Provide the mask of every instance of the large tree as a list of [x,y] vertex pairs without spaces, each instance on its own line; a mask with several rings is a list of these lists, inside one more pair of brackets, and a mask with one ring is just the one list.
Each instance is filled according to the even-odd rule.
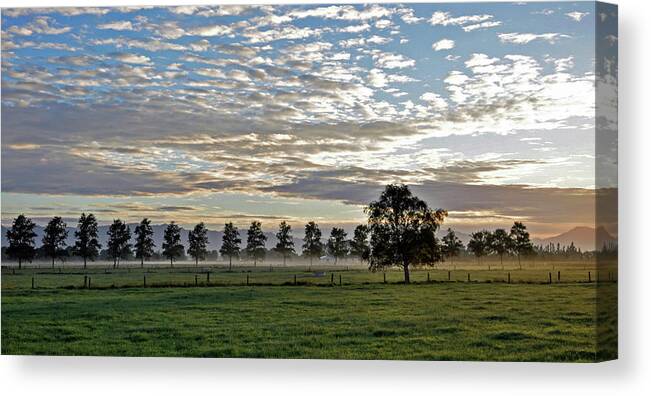
[[521,260],[521,255],[529,255],[535,253],[533,246],[530,240],[530,236],[527,230],[525,225],[521,222],[515,222],[510,231],[510,237],[512,241],[512,250],[517,256],[518,260],[519,268],[522,269]]
[[258,260],[263,261],[266,254],[265,245],[267,238],[262,230],[260,221],[253,221],[250,226],[247,232],[247,244],[245,248],[246,255],[254,260],[254,267],[257,266]]
[[335,258],[335,266],[339,259],[344,257],[348,254],[349,250],[348,243],[346,239],[347,235],[343,228],[333,227],[329,238],[327,242],[326,248],[328,253]]
[[150,219],[144,218],[135,228],[136,241],[134,245],[136,258],[141,259],[141,267],[144,267],[144,261],[153,256],[155,243],[153,237],[154,232],[151,226]]
[[350,242],[350,254],[353,256],[359,257],[360,261],[364,260],[368,260],[370,252],[369,238],[369,234],[370,230],[368,226],[363,224],[357,226],[354,231],[353,239]]
[[82,213],[81,217],[80,217],[75,235],[76,240],[73,252],[84,259],[84,269],[87,265],[87,259],[92,261],[98,256],[101,245],[98,240],[98,227],[95,215]]
[[512,240],[509,234],[503,229],[497,229],[490,234],[489,235],[489,240],[490,250],[500,256],[500,262],[502,269],[504,269],[503,260],[503,256],[509,252],[512,248]]
[[199,260],[204,260],[207,253],[207,247],[208,243],[207,230],[204,223],[200,222],[188,234],[188,238],[189,246],[187,251],[189,255],[195,259],[195,266],[199,266],[198,265]]
[[8,246],[6,250],[6,253],[9,258],[18,260],[19,268],[20,270],[22,267],[22,262],[27,261],[31,262],[36,253],[34,245],[34,241],[36,234],[34,231],[35,225],[33,222],[22,214],[13,220],[12,227],[5,233],[8,241]]
[[172,221],[166,228],[164,232],[164,240],[162,246],[164,256],[170,259],[170,266],[173,267],[174,260],[182,256],[184,252],[184,247],[181,242],[181,236],[180,227]]
[[304,243],[302,247],[302,252],[303,256],[308,257],[310,261],[310,267],[314,258],[318,258],[322,256],[324,251],[324,246],[321,240],[322,235],[321,231],[318,226],[314,221],[311,221],[305,225],[305,235],[303,239]]
[[108,239],[107,246],[110,257],[113,259],[113,268],[119,267],[120,259],[128,257],[131,253],[131,243],[130,245],[131,234],[129,226],[119,219],[115,219],[107,231]]
[[238,229],[230,222],[225,224],[222,241],[222,245],[220,249],[220,255],[229,257],[229,270],[233,269],[232,268],[232,257],[239,257],[241,239],[239,237],[239,233]]
[[464,246],[461,240],[457,237],[455,232],[450,228],[448,228],[446,235],[442,237],[442,249],[443,255],[451,260],[451,263],[453,263],[454,257],[458,256],[461,250]]
[[291,231],[291,226],[284,221],[282,221],[279,226],[279,231],[275,234],[278,241],[274,249],[283,256],[283,265],[286,265],[286,259],[288,255],[295,252],[293,239]]
[[386,187],[378,200],[370,203],[366,210],[369,217],[369,223],[371,234],[371,251],[369,263],[369,267],[373,270],[395,265],[403,269],[405,283],[410,283],[409,265],[418,263],[422,256],[423,247],[427,241],[433,239],[431,234],[435,233],[447,215],[446,211],[442,209],[431,210],[426,202],[413,195],[407,186],[391,184]]
[[47,255],[52,259],[52,267],[54,268],[56,258],[64,256],[66,252],[66,239],[68,235],[67,226],[60,216],[56,216],[50,220],[44,230],[44,234],[42,239],[43,249]]
[[480,263],[482,257],[490,253],[491,249],[490,242],[491,235],[489,231],[483,230],[471,234],[471,238],[467,245],[469,251],[473,252],[477,259],[478,263]]

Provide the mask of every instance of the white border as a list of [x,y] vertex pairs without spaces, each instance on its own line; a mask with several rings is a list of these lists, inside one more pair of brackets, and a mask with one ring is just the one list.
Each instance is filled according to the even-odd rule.
[[[94,358],[0,357],[0,385],[4,394],[81,395],[151,394],[170,395],[203,393],[285,395],[390,394],[394,396],[415,393],[509,395],[593,394],[598,395],[651,394],[651,367],[649,360],[651,332],[648,304],[651,300],[651,262],[648,249],[651,221],[649,217],[651,157],[651,132],[648,121],[651,86],[648,71],[651,64],[647,41],[651,36],[651,2],[619,0],[620,55],[619,74],[620,132],[619,147],[620,227],[619,231],[620,261],[620,357],[618,361],[595,364],[417,362],[217,359],[127,358]],[[183,0],[99,1],[79,0],[0,0],[0,7],[23,6],[178,5],[189,4],[250,3],[279,3],[267,0],[237,1]],[[285,1],[281,3],[326,3],[326,1]],[[347,1],[327,1],[334,4]]]

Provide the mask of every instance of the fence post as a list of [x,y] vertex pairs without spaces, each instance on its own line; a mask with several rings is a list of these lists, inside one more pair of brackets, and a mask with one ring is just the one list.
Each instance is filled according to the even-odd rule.
[[557,280],[560,284],[561,278],[561,273],[562,272],[558,271],[557,276]]
[[331,273],[331,285],[334,284],[334,273]]
[[35,289],[35,283],[34,276],[32,276],[32,289]]
[[387,283],[386,278],[386,272],[384,272],[383,275],[383,283],[385,284]]
[[146,275],[143,275],[143,288],[146,288]]
[[512,283],[511,282],[511,275],[509,271],[508,273],[508,284]]
[[467,281],[470,282],[470,273],[468,273],[467,276]]
[[88,286],[87,286],[89,290],[91,287],[91,278],[89,275],[88,280]]
[[551,284],[552,282],[552,276],[550,271],[549,274],[549,282],[547,283]]
[[294,275],[294,285],[298,284],[297,283],[297,277],[295,273]]
[[452,280],[451,279],[451,271],[448,271],[448,281]]
[[247,274],[246,279],[246,284],[248,287],[249,283],[249,274]]
[[339,278],[339,285],[342,286],[342,276],[340,273]]
[[82,287],[86,288],[87,284],[87,275],[85,275],[84,278],[84,286]]
[[592,272],[588,271],[588,282],[591,282],[591,273]]
[[208,270],[207,274],[207,278],[206,280],[207,286],[210,282],[210,273]]
[[195,275],[195,287],[198,286],[198,275]]

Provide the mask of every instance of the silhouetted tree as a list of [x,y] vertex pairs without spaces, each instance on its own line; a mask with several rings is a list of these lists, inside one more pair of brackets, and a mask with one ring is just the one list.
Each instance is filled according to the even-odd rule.
[[19,268],[20,270],[22,267],[22,262],[27,261],[31,262],[36,253],[34,245],[34,239],[37,235],[34,231],[35,225],[32,220],[27,218],[21,213],[18,217],[13,220],[12,227],[5,233],[8,241],[8,246],[5,252],[9,258],[18,260]]
[[232,267],[232,257],[239,257],[240,245],[241,241],[238,230],[231,222],[225,224],[224,232],[223,234],[222,245],[220,249],[220,253],[224,256],[229,256],[229,271]]
[[107,232],[108,238],[107,246],[109,255],[113,260],[113,268],[117,267],[121,258],[125,258],[131,254],[131,243],[130,245],[131,234],[129,226],[117,218],[109,227]]
[[467,246],[469,251],[473,252],[477,259],[479,264],[481,261],[481,257],[486,255],[490,253],[491,249],[490,244],[490,235],[491,235],[489,231],[482,230],[471,234],[471,238]]
[[283,265],[286,265],[286,260],[287,256],[291,253],[295,253],[293,238],[291,232],[291,226],[284,221],[280,223],[278,234],[277,232],[276,237],[278,241],[275,247],[275,249],[278,253],[282,254],[283,260]]
[[374,270],[388,266],[397,265],[403,269],[405,283],[410,283],[409,266],[420,259],[425,241],[432,239],[430,233],[434,234],[448,213],[441,209],[431,210],[424,201],[413,195],[406,185],[391,185],[386,186],[378,201],[371,202],[365,211],[368,215],[371,234],[371,249],[369,267]]
[[448,228],[446,235],[442,237],[442,251],[444,256],[450,258],[452,264],[454,257],[458,256],[461,250],[464,246],[461,240],[457,237],[455,232],[450,228]]
[[339,259],[345,257],[348,253],[348,244],[346,240],[347,234],[343,228],[332,227],[330,236],[327,242],[326,248],[329,254],[335,258],[335,266]]
[[510,235],[503,229],[496,229],[494,232],[490,233],[488,241],[491,251],[499,255],[502,269],[504,269],[503,260],[503,256],[509,252],[512,248],[513,244]]
[[367,225],[358,225],[355,229],[353,238],[350,243],[350,254],[360,258],[360,262],[363,260],[368,260],[370,255],[369,234],[370,230]]
[[163,255],[169,259],[171,267],[173,267],[173,263],[175,259],[182,256],[184,252],[184,247],[181,243],[181,237],[180,228],[175,222],[171,222],[166,228],[164,232],[164,241],[162,245]]
[[52,266],[54,269],[55,259],[58,257],[63,257],[66,253],[65,249],[66,245],[66,239],[68,235],[68,232],[66,228],[66,224],[60,216],[56,216],[50,220],[44,230],[44,234],[42,239],[43,249],[47,255],[52,261]]
[[322,235],[321,231],[316,223],[311,221],[305,225],[305,230],[304,243],[302,247],[302,254],[310,259],[310,268],[314,257],[318,258],[322,256],[324,251],[324,246],[321,240]]
[[510,231],[510,237],[512,241],[512,250],[517,256],[518,260],[519,268],[522,269],[521,260],[521,256],[524,255],[533,254],[534,252],[533,246],[530,240],[530,236],[528,232],[525,225],[521,222],[515,222]]
[[188,238],[189,246],[187,251],[189,255],[195,259],[195,266],[198,266],[198,260],[204,260],[207,253],[207,245],[208,243],[207,230],[203,222],[201,222],[195,226],[193,230],[188,233]]
[[154,233],[149,219],[145,218],[135,228],[136,241],[134,246],[136,258],[139,258],[141,261],[141,267],[144,267],[144,260],[149,258],[153,256],[155,243],[154,244],[153,235]]
[[74,253],[83,258],[85,269],[87,265],[87,260],[93,261],[98,256],[101,245],[98,241],[98,226],[94,215],[82,213],[78,223],[77,229],[75,233],[76,240],[74,248]]
[[266,254],[265,245],[267,238],[262,230],[260,221],[253,221],[250,226],[247,232],[247,244],[245,249],[247,256],[254,260],[254,267],[257,266],[257,261],[260,260],[260,261],[264,260]]

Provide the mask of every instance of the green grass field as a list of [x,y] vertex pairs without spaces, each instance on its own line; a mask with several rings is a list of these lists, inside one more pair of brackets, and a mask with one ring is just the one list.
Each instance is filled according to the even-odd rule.
[[[597,316],[597,289],[602,296],[616,295],[616,282],[589,283],[582,279],[585,270],[568,271],[566,283],[544,284],[547,272],[539,270],[512,271],[513,285],[501,282],[502,271],[455,271],[456,281],[447,282],[447,271],[417,271],[412,279],[421,283],[409,285],[398,284],[401,272],[389,271],[388,284],[382,284],[382,274],[359,270],[338,272],[331,288],[329,276],[315,277],[295,269],[276,269],[272,272],[215,271],[210,281],[220,287],[193,287],[195,274],[188,268],[173,271],[150,269],[148,276],[153,287],[143,288],[141,269],[122,269],[109,273],[102,269],[83,271],[68,268],[60,274],[41,270],[23,270],[13,275],[4,270],[2,278],[2,354],[161,356],[434,360],[558,361],[587,362],[616,356],[615,346],[598,352],[596,344],[597,318],[608,334],[616,333],[616,313]],[[92,277],[94,290],[81,289],[84,274]],[[270,285],[243,286],[246,273],[253,280]],[[36,271],[37,288],[31,291],[32,273]],[[519,277],[523,281],[542,278],[540,283],[518,283]],[[162,287],[167,284],[184,284],[192,287]],[[466,272],[470,272],[474,282],[466,283]],[[299,286],[292,286],[293,274],[297,275]],[[429,272],[432,283],[425,282]],[[339,273],[344,280],[339,287]]]

